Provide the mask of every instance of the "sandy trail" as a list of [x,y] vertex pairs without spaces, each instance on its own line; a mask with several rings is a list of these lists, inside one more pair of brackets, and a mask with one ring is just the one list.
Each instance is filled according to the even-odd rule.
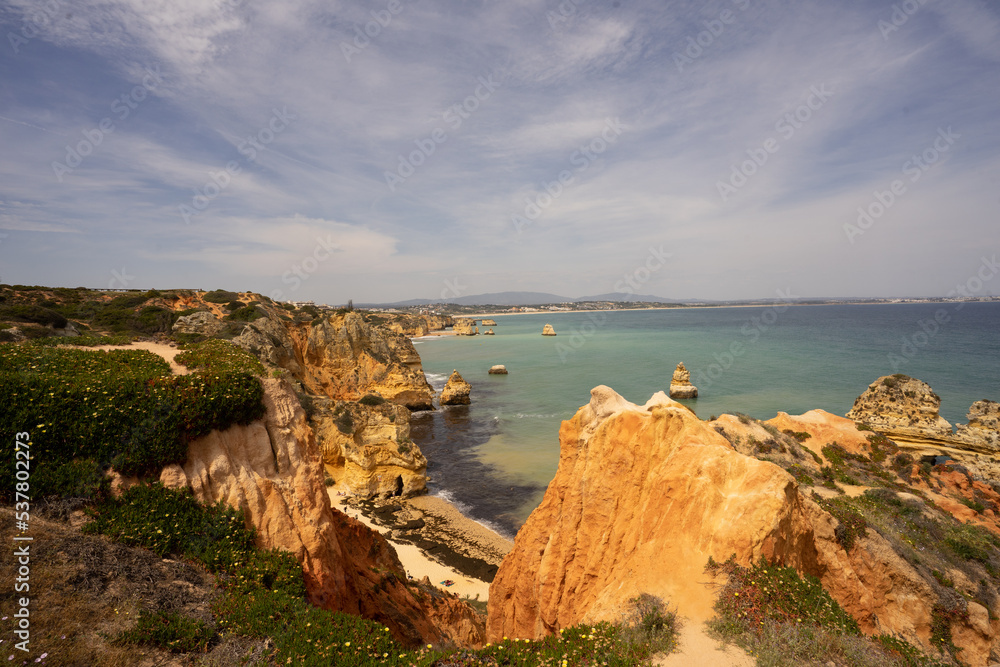
[[160,356],[169,363],[173,373],[179,375],[185,375],[189,373],[189,369],[175,362],[174,358],[182,351],[167,344],[151,342],[152,341],[138,341],[128,345],[107,345],[94,347],[89,349],[100,350],[129,349],[139,349],[149,351]]
[[718,641],[708,636],[707,630],[702,622],[684,621],[681,629],[678,651],[658,660],[653,664],[664,667],[754,667],[757,661],[736,646],[722,646]]

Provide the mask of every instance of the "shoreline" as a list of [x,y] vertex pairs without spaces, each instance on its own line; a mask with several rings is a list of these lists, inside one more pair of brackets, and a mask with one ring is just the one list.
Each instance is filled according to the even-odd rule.
[[456,506],[440,497],[424,495],[404,499],[366,500],[351,496],[339,496],[333,487],[328,492],[332,507],[356,519],[383,535],[395,550],[409,579],[418,581],[426,577],[432,586],[444,592],[485,603],[488,599],[490,585],[503,558],[513,547],[513,542],[461,513]]

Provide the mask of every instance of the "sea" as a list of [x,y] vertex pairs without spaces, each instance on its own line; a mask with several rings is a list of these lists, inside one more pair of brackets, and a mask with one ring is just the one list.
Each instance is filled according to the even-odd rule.
[[[472,386],[471,404],[415,413],[411,420],[412,437],[428,459],[429,491],[453,503],[468,516],[511,538],[538,504],[559,463],[558,426],[589,401],[591,388],[606,384],[633,403],[643,404],[657,391],[667,392],[676,364],[683,361],[699,391],[699,398],[683,401],[703,419],[734,411],[767,420],[781,411],[794,415],[818,408],[843,416],[866,387],[882,375],[901,373],[926,381],[941,398],[941,415],[953,424],[965,422],[969,405],[982,398],[1000,401],[1000,302],[943,302],[848,305],[789,305],[555,312],[495,316],[494,335],[421,337],[413,340],[430,384],[439,392],[454,369]],[[508,375],[488,375],[494,364],[504,364]],[[541,336],[544,324],[552,324],[557,336]]]

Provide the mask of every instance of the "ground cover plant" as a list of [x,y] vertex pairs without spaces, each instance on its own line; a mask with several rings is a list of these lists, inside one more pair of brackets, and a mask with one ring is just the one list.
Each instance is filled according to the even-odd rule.
[[267,664],[362,666],[503,665],[598,665],[619,666],[647,664],[653,654],[674,650],[677,636],[676,618],[659,599],[646,595],[636,598],[622,624],[578,625],[539,641],[508,639],[477,650],[462,649],[408,648],[399,644],[384,625],[357,617],[314,607],[306,601],[301,567],[289,553],[256,549],[253,531],[244,527],[240,513],[222,505],[208,507],[198,504],[187,490],[171,490],[157,484],[132,487],[118,499],[106,498],[92,512],[94,519],[84,531],[103,534],[130,546],[142,546],[161,556],[180,557],[197,561],[215,574],[224,594],[213,603],[214,623],[206,623],[175,612],[141,614],[134,627],[117,635],[115,642],[153,645],[172,652],[200,652],[221,641],[224,635],[233,634],[252,639],[271,639],[274,648],[266,655]]
[[810,576],[801,577],[794,569],[761,561],[749,567],[738,566],[734,558],[721,565],[710,560],[708,570],[726,575],[727,581],[716,602],[717,619],[709,622],[709,629],[720,639],[738,645],[753,656],[760,667],[791,667],[833,664],[850,667],[936,667],[949,664],[924,655],[919,649],[897,638],[883,636],[871,638],[862,635],[857,624],[822,587],[818,579]]
[[[87,498],[101,493],[101,473],[111,467],[126,475],[150,473],[168,464],[184,462],[187,440],[236,424],[246,424],[263,416],[263,388],[255,375],[260,365],[237,363],[241,357],[213,349],[204,354],[205,371],[183,376],[172,376],[168,364],[155,354],[139,350],[95,351],[0,343],[0,423],[9,442],[17,431],[30,431],[32,460],[46,462],[31,473],[32,491],[36,498],[70,493]],[[14,457],[6,457],[0,464],[0,478],[14,479]],[[14,488],[12,484],[0,489],[0,497],[10,501]],[[91,488],[81,488],[79,481],[93,480]],[[77,479],[71,489],[66,484]]]

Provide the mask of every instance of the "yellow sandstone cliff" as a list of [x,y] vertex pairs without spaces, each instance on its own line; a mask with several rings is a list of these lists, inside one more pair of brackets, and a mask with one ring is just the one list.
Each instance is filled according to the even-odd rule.
[[405,573],[394,551],[380,535],[331,507],[324,483],[319,450],[304,413],[290,385],[282,379],[264,380],[266,415],[264,420],[211,433],[190,443],[184,466],[173,465],[163,469],[160,479],[168,487],[190,486],[199,502],[209,504],[222,501],[243,512],[247,524],[256,527],[260,547],[290,550],[302,564],[309,600],[318,606],[371,618],[387,625],[398,639],[409,645],[432,643],[481,644],[483,637],[482,622],[473,610],[453,597],[427,595],[407,586]]
[[[703,569],[710,556],[721,563],[734,554],[742,566],[764,558],[815,576],[868,634],[896,634],[928,648],[935,597],[931,585],[874,530],[857,540],[849,553],[836,540],[837,520],[804,495],[793,477],[777,465],[741,454],[711,426],[660,392],[642,406],[631,404],[608,387],[594,388],[591,401],[560,427],[560,466],[542,501],[519,532],[490,589],[487,636],[490,641],[505,637],[538,638],[577,623],[619,619],[628,600],[643,592],[661,596],[689,618],[704,619],[712,615],[713,596],[704,584]],[[986,608],[970,601],[968,618],[953,623],[952,635],[969,665],[985,665],[996,642],[1000,622],[990,620]],[[817,432],[832,428],[831,421],[814,416],[798,423],[817,422]]]

